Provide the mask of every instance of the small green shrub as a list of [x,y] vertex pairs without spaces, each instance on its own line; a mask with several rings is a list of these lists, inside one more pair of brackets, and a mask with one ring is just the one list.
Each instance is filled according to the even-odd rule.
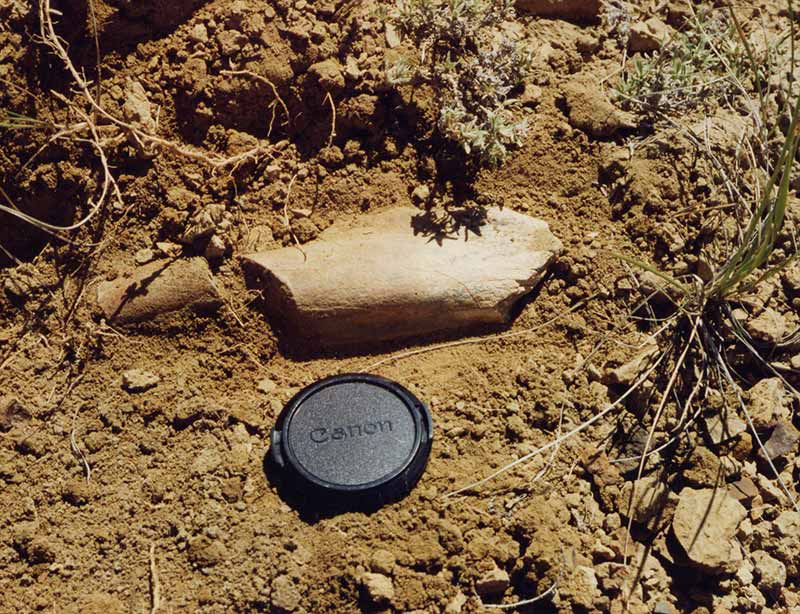
[[441,136],[456,144],[481,165],[495,166],[503,162],[510,146],[518,146],[527,130],[527,122],[514,118],[519,104],[510,94],[521,86],[530,66],[530,57],[522,51],[516,42],[502,36],[496,43],[495,36],[502,21],[514,18],[513,0],[399,0],[387,17],[401,36],[410,40],[419,53],[415,65],[400,61],[387,67],[386,76],[390,85],[428,84],[435,93],[438,115],[436,129]]
[[[707,99],[726,99],[737,91],[737,81],[746,78],[745,54],[743,46],[733,25],[724,13],[699,6],[691,21],[658,51],[648,54],[637,55],[629,62],[616,89],[622,106],[628,109],[672,113],[699,106]],[[614,23],[627,23],[614,12]]]

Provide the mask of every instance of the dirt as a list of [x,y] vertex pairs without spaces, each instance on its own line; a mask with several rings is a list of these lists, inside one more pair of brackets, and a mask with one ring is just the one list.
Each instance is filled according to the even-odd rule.
[[[520,612],[798,612],[800,526],[746,431],[710,448],[699,430],[652,458],[640,491],[655,487],[657,506],[636,505],[632,535],[627,533],[628,499],[637,464],[611,462],[642,451],[652,399],[644,389],[618,411],[545,453],[466,494],[447,496],[589,419],[624,392],[625,366],[640,352],[645,333],[627,313],[638,298],[631,270],[614,255],[625,251],[674,273],[701,272],[707,236],[697,228],[726,228],[725,195],[691,145],[668,127],[656,127],[614,107],[599,79],[618,71],[621,43],[596,22],[521,15],[512,27],[533,50],[534,63],[524,100],[531,131],[502,167],[481,172],[473,188],[482,199],[547,221],[566,251],[509,328],[488,328],[339,350],[298,343],[276,325],[242,275],[238,254],[310,242],[324,229],[394,205],[414,206],[413,193],[421,184],[446,194],[459,173],[436,165],[430,149],[431,98],[386,88],[383,73],[388,46],[375,2],[272,2],[64,0],[57,26],[77,67],[96,78],[93,12],[101,58],[100,100],[109,113],[177,145],[157,146],[108,128],[105,144],[120,195],[64,242],[0,212],[0,304],[0,612],[257,612],[325,614],[359,612],[470,613],[544,594]],[[300,388],[330,374],[367,370],[397,380],[430,405],[436,427],[432,455],[421,481],[406,498],[370,513],[298,509],[283,499],[265,462],[270,430],[283,406]],[[104,179],[97,151],[87,143],[63,138],[47,146],[47,130],[0,131],[0,187],[20,209],[52,224],[71,224],[89,213]],[[177,312],[122,327],[110,326],[94,301],[97,284],[126,274],[155,257],[206,257],[225,304],[211,313]],[[0,107],[65,125],[78,121],[57,98],[79,98],[62,62],[38,41],[39,13],[20,0],[0,0]],[[681,493],[737,482],[748,479],[750,492],[738,498],[746,516],[734,531],[743,564],[722,570],[692,567],[670,526]],[[764,338],[797,325],[795,270],[753,292],[744,315]],[[798,472],[793,400],[780,394],[761,414],[780,416],[790,440],[779,468],[793,485]],[[772,2],[740,7],[747,16],[778,22],[779,10]],[[220,170],[208,162],[255,149],[260,153]],[[748,385],[767,377],[755,364],[742,362]],[[719,412],[726,399],[706,398],[708,414]],[[800,214],[795,197],[788,213],[790,230]],[[793,366],[791,347],[775,358]],[[685,119],[702,122],[704,110]]]

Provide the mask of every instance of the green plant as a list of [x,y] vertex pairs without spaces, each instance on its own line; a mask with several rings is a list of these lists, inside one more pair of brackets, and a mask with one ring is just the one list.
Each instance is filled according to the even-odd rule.
[[515,118],[518,105],[511,93],[521,86],[530,65],[530,58],[515,41],[504,38],[497,44],[493,40],[501,21],[514,18],[513,0],[399,0],[387,17],[401,36],[411,40],[418,53],[415,65],[402,60],[387,66],[386,75],[389,85],[424,84],[431,86],[436,98],[437,114],[436,129],[440,136],[456,144],[470,157],[482,165],[495,166],[503,162],[510,146],[519,146],[527,129],[527,122]]
[[17,113],[0,108],[0,129],[32,129],[45,127],[45,123],[33,118]]
[[710,99],[725,99],[737,91],[737,85],[744,77],[747,71],[744,45],[737,35],[734,24],[721,13],[701,5],[695,11],[685,29],[674,36],[659,50],[648,54],[637,55],[630,60],[622,74],[615,91],[623,107],[643,111],[675,112],[695,107]]

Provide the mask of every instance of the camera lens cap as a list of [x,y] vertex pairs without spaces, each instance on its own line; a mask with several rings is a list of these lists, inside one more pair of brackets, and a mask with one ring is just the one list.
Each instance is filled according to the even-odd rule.
[[387,379],[369,374],[347,374],[326,378],[303,389],[292,398],[282,412],[271,434],[270,456],[287,476],[287,483],[307,496],[331,498],[341,501],[365,502],[381,504],[404,496],[414,486],[426,466],[432,444],[432,420],[428,408],[403,386]]

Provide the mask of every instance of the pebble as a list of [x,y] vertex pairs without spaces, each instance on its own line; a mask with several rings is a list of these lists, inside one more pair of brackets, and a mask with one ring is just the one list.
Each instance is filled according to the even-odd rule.
[[137,393],[146,391],[156,386],[161,380],[160,376],[148,371],[140,369],[131,369],[122,373],[122,388],[131,393]]
[[459,592],[448,602],[443,613],[448,614],[460,614],[464,605],[465,605],[468,599],[463,593]]
[[686,487],[681,492],[672,525],[675,536],[683,548],[691,562],[701,569],[713,574],[723,573],[738,562],[739,549],[732,541],[740,523],[747,515],[746,509],[733,497],[721,490],[712,488],[696,490]]
[[657,51],[665,41],[669,39],[671,28],[656,17],[651,17],[645,21],[635,23],[630,27],[629,34],[629,47],[631,51],[638,52]]
[[716,445],[734,438],[746,430],[747,426],[746,422],[736,416],[720,412],[713,415],[705,419],[706,428],[710,439]]
[[368,573],[362,574],[361,583],[371,603],[378,605],[385,605],[392,602],[395,594],[392,580],[388,576],[378,573]]
[[142,248],[137,251],[134,257],[135,261],[138,265],[142,265],[146,264],[154,259],[155,255],[153,250],[149,248]]
[[420,203],[427,203],[430,198],[430,190],[428,186],[424,185],[419,185],[412,191],[412,197],[415,202]]
[[288,575],[282,575],[275,578],[272,583],[271,605],[272,607],[271,611],[277,614],[287,614],[296,610],[300,603],[302,598],[294,583]]
[[24,423],[28,421],[32,418],[32,414],[29,409],[16,398],[10,397],[0,402],[0,431],[8,431],[16,425]]
[[510,578],[508,573],[503,569],[495,568],[483,575],[475,584],[475,589],[478,594],[482,596],[493,596],[502,595],[510,585]]
[[786,566],[781,562],[762,550],[758,550],[751,553],[751,558],[754,564],[755,573],[757,577],[757,585],[763,592],[776,596],[779,594],[787,579],[787,573]]
[[764,448],[758,450],[758,455],[761,460],[765,462],[769,459],[773,460],[780,459],[797,450],[800,439],[800,433],[788,419],[781,418],[768,439],[764,444]]
[[768,307],[757,317],[746,323],[746,328],[752,337],[770,344],[776,344],[782,340],[787,331],[787,325],[784,316],[780,313],[773,309]]
[[277,389],[277,385],[274,381],[269,378],[264,378],[257,383],[257,389],[261,392],[269,395]]
[[785,386],[780,378],[776,377],[761,380],[748,390],[750,401],[748,408],[755,427],[759,430],[770,428],[776,424],[780,418],[789,418]]
[[395,555],[390,551],[383,549],[377,549],[372,555],[370,562],[370,569],[374,572],[388,576],[392,576],[396,562]]

